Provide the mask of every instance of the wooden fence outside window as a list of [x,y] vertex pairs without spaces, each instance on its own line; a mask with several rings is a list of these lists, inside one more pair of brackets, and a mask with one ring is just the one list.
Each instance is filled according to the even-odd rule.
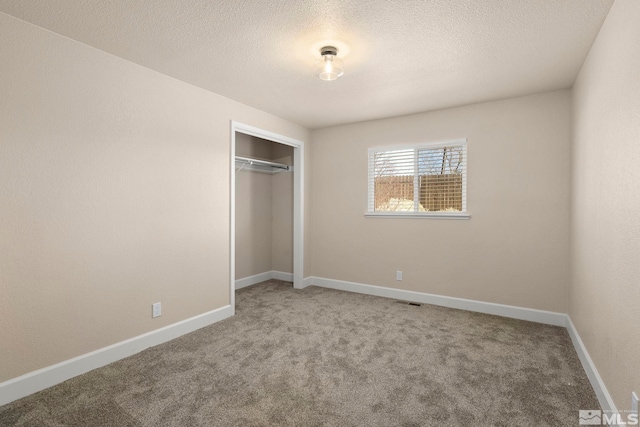
[[[462,197],[463,183],[461,174],[433,174],[429,175],[419,175],[420,190],[419,195],[419,211],[462,211],[463,202]],[[400,176],[384,176],[376,177],[374,183],[375,211],[406,210],[412,210],[412,205],[414,198],[414,177],[410,175],[402,175]]]

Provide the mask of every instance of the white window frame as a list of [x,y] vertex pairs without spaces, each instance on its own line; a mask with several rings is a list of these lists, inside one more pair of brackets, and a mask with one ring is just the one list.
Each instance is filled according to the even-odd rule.
[[[367,175],[368,183],[368,190],[367,211],[364,217],[387,218],[418,218],[441,219],[470,219],[471,216],[467,210],[467,185],[468,161],[467,138],[447,141],[409,144],[378,147],[372,147],[368,149],[368,171]],[[371,178],[374,171],[374,154],[382,152],[389,151],[415,149],[437,149],[452,146],[464,146],[465,160],[466,164],[462,178],[462,190],[463,200],[462,211],[458,212],[399,212],[395,211],[383,212],[378,212],[374,211],[374,179]],[[419,186],[414,184],[414,205],[419,202]],[[414,173],[414,180],[418,180],[418,174]]]

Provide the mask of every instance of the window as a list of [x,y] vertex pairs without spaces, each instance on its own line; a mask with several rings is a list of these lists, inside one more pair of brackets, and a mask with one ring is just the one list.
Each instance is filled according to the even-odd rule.
[[369,149],[368,182],[368,216],[391,216],[468,218],[466,203],[466,173],[467,159],[466,140],[445,142]]

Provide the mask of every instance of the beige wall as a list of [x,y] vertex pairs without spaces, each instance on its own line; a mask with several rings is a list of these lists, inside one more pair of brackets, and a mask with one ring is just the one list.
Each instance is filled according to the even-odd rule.
[[[273,270],[282,272],[293,273],[293,173],[284,172],[272,175],[272,264]],[[288,156],[275,159],[279,162],[289,164],[292,156]],[[293,148],[288,147],[290,151]]]
[[[270,271],[272,270],[272,174],[257,172],[244,167],[236,173],[236,205],[235,214],[236,218],[235,257],[235,277],[238,279]],[[259,138],[255,138],[241,133],[236,133],[236,154],[239,155],[266,159],[271,157],[271,144],[262,142]]]
[[281,145],[263,139],[237,132],[236,135],[236,155],[261,159],[272,159],[274,150],[276,145]]
[[640,208],[640,17],[640,3],[636,0],[616,0],[576,81],[573,91],[574,128],[572,230],[572,278],[569,313],[589,353],[618,408],[629,409],[632,389],[640,393],[640,336],[638,332],[640,324],[640,228],[636,222]]
[[[313,202],[312,219],[314,276],[560,312],[567,312],[569,270],[570,104],[570,94],[567,90],[440,111],[342,126],[312,131],[313,148],[312,173]],[[473,218],[461,220],[364,218],[367,204],[367,151],[369,147],[448,140],[468,137],[468,209]],[[395,280],[396,269],[404,271],[404,281]]]
[[[0,210],[0,382],[229,304],[230,119],[308,142],[308,132],[301,127],[44,30],[0,13]],[[151,303],[163,302],[163,316],[151,319]]]
[[[292,273],[293,267],[293,173],[285,172],[273,174],[242,168],[236,175],[236,278],[239,279],[273,270]],[[237,155],[273,160],[280,163],[293,164],[293,147],[275,143],[240,133],[236,134],[236,151]]]

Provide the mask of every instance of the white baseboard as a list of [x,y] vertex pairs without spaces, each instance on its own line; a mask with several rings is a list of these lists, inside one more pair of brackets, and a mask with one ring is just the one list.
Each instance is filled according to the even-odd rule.
[[272,271],[269,271],[258,274],[235,280],[235,290],[241,289],[245,287],[251,286],[264,281],[272,279]]
[[289,282],[293,282],[293,273],[290,273],[278,271],[272,271],[272,279],[280,280]]
[[304,277],[301,289],[303,289],[314,284],[314,276],[310,276],[305,278]]
[[45,368],[34,371],[13,379],[0,383],[0,406],[55,385],[79,375],[132,355],[153,346],[161,344],[183,335],[225,319],[233,315],[235,310],[229,305],[220,308],[126,340]]
[[315,277],[305,278],[305,282],[309,279],[310,284],[321,287],[347,291],[420,303],[430,304],[452,308],[501,316],[557,326],[566,327],[567,314],[506,305],[424,293],[358,283]]
[[236,290],[240,289],[260,283],[269,280],[274,279],[293,282],[293,274],[289,273],[272,270],[272,271],[265,272],[239,279],[235,280],[235,288]]
[[[598,372],[596,367],[579,335],[575,326],[569,316],[567,316],[567,329],[579,358],[586,373],[595,392],[599,402],[603,410],[613,413],[617,412],[616,407],[603,381]],[[586,410],[591,408],[582,408]]]

